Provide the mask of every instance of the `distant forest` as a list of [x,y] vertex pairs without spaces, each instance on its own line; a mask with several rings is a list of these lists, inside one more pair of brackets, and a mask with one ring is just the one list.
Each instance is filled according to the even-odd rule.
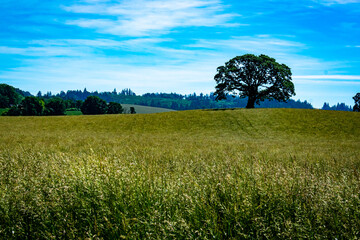
[[[116,102],[122,104],[131,104],[155,107],[166,108],[176,110],[209,109],[220,108],[244,108],[247,102],[247,98],[240,98],[236,96],[229,95],[226,100],[216,101],[213,93],[207,94],[196,94],[196,93],[185,95],[174,93],[148,93],[141,95],[137,95],[130,89],[124,89],[119,92],[115,89],[111,92],[90,92],[85,89],[83,91],[79,90],[70,90],[66,92],[62,91],[58,94],[53,95],[50,91],[45,94],[38,92],[37,97],[48,99],[55,97],[59,97],[65,100],[80,101],[84,101],[89,96],[97,96],[108,102]],[[282,102],[265,100],[255,107],[262,108],[290,108],[313,109],[313,106],[307,101],[296,101],[291,99],[286,102]],[[352,107],[348,106],[343,103],[339,103],[331,107],[328,103],[324,103],[322,110],[352,111]],[[29,94],[27,91],[23,93]]]

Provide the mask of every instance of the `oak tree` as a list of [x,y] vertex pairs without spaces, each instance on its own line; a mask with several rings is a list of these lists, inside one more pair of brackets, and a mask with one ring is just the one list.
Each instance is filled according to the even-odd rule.
[[281,101],[286,102],[291,96],[295,95],[295,91],[291,76],[292,74],[290,68],[284,64],[277,63],[275,59],[265,55],[256,56],[252,54],[246,54],[241,56],[238,56],[225,63],[225,66],[221,66],[217,68],[217,73],[214,78],[217,84],[215,95],[217,100],[227,99],[226,98],[228,94],[238,94],[242,98],[248,97],[248,100],[246,108],[254,108],[256,103],[258,104],[266,99]]

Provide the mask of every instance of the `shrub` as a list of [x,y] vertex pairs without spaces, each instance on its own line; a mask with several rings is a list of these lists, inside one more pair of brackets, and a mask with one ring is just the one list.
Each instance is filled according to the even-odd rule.
[[136,114],[136,111],[134,107],[130,107],[130,114]]
[[3,111],[2,116],[20,116],[21,114],[21,110],[18,106],[14,106],[12,107],[4,112]]

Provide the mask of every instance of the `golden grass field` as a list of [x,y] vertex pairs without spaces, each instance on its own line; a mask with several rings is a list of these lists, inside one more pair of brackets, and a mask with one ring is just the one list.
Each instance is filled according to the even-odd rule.
[[0,117],[0,239],[260,239],[297,239],[301,238],[322,239],[359,239],[360,233],[360,113],[314,110],[280,109],[238,109],[234,110],[203,110],[134,115],[64,116],[54,117]]

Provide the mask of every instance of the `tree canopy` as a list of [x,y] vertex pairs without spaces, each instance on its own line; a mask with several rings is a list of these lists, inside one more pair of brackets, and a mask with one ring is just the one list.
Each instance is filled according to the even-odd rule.
[[21,111],[21,115],[26,116],[39,116],[43,115],[45,109],[45,105],[44,101],[36,97],[30,96],[32,97],[27,97],[21,102],[20,107]]
[[84,102],[81,107],[81,112],[86,115],[103,114],[105,114],[107,111],[107,105],[106,101],[103,100],[96,96],[89,96]]
[[291,76],[292,74],[290,68],[284,64],[279,64],[275,59],[265,55],[256,56],[252,54],[244,54],[246,55],[238,56],[225,63],[225,66],[221,66],[217,68],[217,73],[214,78],[217,84],[216,87],[216,100],[226,99],[228,94],[238,94],[242,98],[248,97],[246,108],[254,108],[256,103],[258,104],[266,99],[281,101],[287,101],[291,96],[295,95],[295,91]]
[[360,112],[360,93],[357,93],[353,98],[355,102],[355,104],[353,108],[353,111]]
[[45,113],[47,115],[65,115],[66,106],[64,101],[60,98],[53,98],[49,100],[48,100],[45,105],[46,108]]
[[13,105],[17,104],[21,101],[22,97],[16,90],[15,88],[9,85],[5,84],[0,84],[0,108],[7,108],[12,106]]
[[124,109],[122,108],[121,104],[113,102],[110,102],[108,105],[107,114],[120,114],[122,113]]

